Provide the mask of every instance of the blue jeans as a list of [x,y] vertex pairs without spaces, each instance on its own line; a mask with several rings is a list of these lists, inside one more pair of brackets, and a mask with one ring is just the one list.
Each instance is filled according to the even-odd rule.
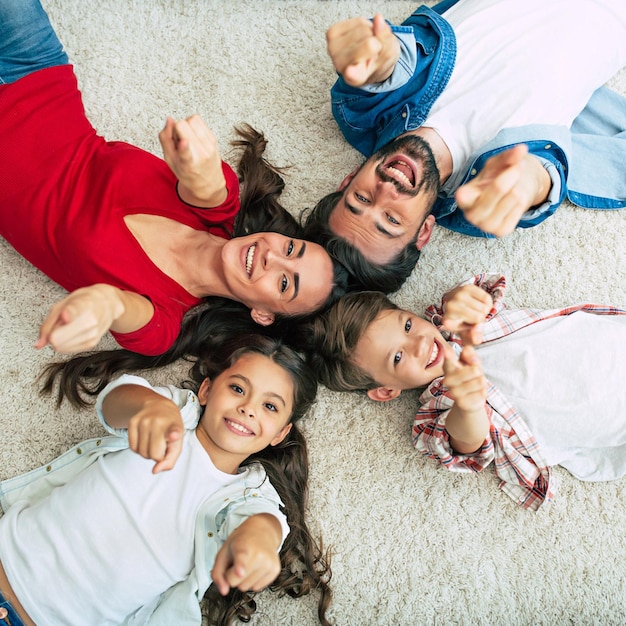
[[37,70],[68,63],[68,58],[39,0],[0,0],[0,84],[9,84]]
[[7,601],[0,592],[0,626],[24,626],[24,623],[15,611],[11,604]]

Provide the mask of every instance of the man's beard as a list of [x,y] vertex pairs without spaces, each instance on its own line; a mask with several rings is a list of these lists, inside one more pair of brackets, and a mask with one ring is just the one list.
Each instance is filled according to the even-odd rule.
[[[390,142],[373,154],[367,161],[379,162],[376,168],[376,172],[380,179],[393,184],[399,193],[412,197],[416,196],[423,190],[431,190],[436,193],[439,187],[439,173],[434,156],[429,144],[419,136],[411,135],[405,135]],[[410,158],[421,166],[421,172],[414,173],[416,177],[413,188],[407,187],[387,173],[383,165],[387,157],[397,153],[403,154]],[[421,173],[421,177],[417,176]]]

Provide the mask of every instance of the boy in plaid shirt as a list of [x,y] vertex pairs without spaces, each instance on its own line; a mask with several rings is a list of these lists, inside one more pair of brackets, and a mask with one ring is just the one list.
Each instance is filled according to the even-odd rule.
[[413,443],[418,450],[454,471],[479,472],[494,461],[501,488],[521,505],[534,511],[553,497],[554,483],[550,466],[560,465],[582,480],[611,480],[626,474],[626,386],[622,383],[626,365],[626,310],[590,304],[548,310],[528,309],[508,310],[503,302],[505,279],[499,275],[482,274],[444,294],[441,305],[427,308],[426,319],[401,309],[377,292],[350,293],[327,313],[312,323],[313,363],[326,387],[339,391],[362,390],[375,401],[390,401],[404,390],[425,387],[413,426]]

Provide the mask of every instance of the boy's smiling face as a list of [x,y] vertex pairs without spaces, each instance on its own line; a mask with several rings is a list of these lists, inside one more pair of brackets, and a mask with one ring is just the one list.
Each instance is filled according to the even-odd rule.
[[382,386],[377,389],[369,391],[368,396],[375,400],[388,400],[394,398],[404,389],[411,389],[424,386],[443,375],[444,354],[451,355],[452,349],[435,326],[411,312],[401,310],[385,310],[370,324],[358,343],[354,355],[354,363],[365,371]]

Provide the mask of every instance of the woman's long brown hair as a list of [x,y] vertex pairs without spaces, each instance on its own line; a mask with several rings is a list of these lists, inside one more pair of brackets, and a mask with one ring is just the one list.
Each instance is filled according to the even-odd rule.
[[[168,351],[158,356],[148,356],[122,349],[87,352],[65,360],[51,363],[43,369],[41,376],[43,394],[52,394],[57,383],[56,399],[59,404],[65,399],[75,406],[82,407],[90,403],[117,372],[145,370],[166,366],[182,358],[202,358],[213,345],[222,343],[226,337],[247,332],[254,332],[276,337],[286,333],[291,321],[277,318],[277,322],[264,329],[251,320],[249,309],[239,302],[217,297],[211,297],[189,311],[183,320],[178,338]],[[265,136],[247,124],[235,129],[238,137],[233,143],[240,153],[237,169],[241,187],[241,208],[235,221],[233,237],[256,232],[271,231],[298,238],[302,238],[302,228],[294,217],[280,204],[279,199],[285,185],[280,169],[270,164],[263,156],[267,143]],[[340,264],[334,263],[334,283],[325,308],[341,296],[347,284],[347,274]]]

